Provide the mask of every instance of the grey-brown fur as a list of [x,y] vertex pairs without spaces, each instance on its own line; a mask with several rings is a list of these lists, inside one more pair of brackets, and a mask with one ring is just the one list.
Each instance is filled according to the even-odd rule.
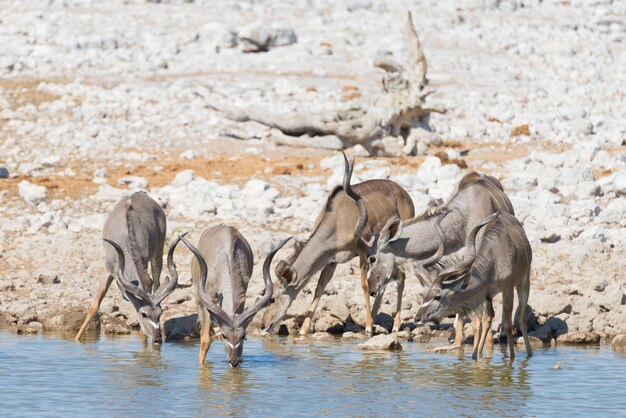
[[[313,315],[326,286],[332,277],[337,264],[347,262],[358,256],[360,260],[361,282],[366,308],[366,332],[371,333],[373,328],[372,313],[369,303],[369,291],[365,274],[366,249],[361,243],[360,237],[368,239],[383,227],[387,220],[396,213],[402,219],[408,219],[415,215],[411,198],[405,190],[393,181],[385,180],[374,180],[366,181],[350,187],[361,198],[368,214],[365,225],[360,225],[361,213],[360,207],[346,192],[346,183],[348,187],[352,167],[346,162],[346,172],[344,176],[344,185],[335,187],[330,194],[324,207],[318,217],[310,237],[300,249],[292,264],[282,260],[277,267],[276,273],[281,282],[277,286],[276,303],[265,312],[263,319],[263,327],[270,332],[284,318],[291,303],[314,275],[321,270],[314,297],[300,331],[301,335],[308,334]],[[403,288],[399,288],[399,301]],[[399,309],[396,314],[399,318]]]
[[211,342],[211,319],[219,325],[224,336],[224,345],[230,367],[237,367],[241,361],[246,328],[256,313],[270,303],[273,291],[269,268],[273,256],[288,240],[284,240],[270,252],[264,263],[263,274],[266,287],[264,295],[251,308],[245,309],[246,292],[253,269],[253,254],[250,245],[238,230],[230,226],[218,225],[204,230],[200,238],[197,248],[182,237],[183,241],[194,254],[192,262],[192,275],[197,294],[197,302],[199,317],[201,324],[201,344],[198,363],[203,364]]
[[[530,286],[530,270],[532,259],[532,251],[524,230],[519,221],[512,215],[503,211],[495,220],[488,218],[482,236],[476,234],[474,243],[470,242],[465,246],[466,254],[442,264],[432,280],[427,280],[423,296],[423,302],[418,311],[416,321],[426,322],[436,320],[451,312],[466,315],[481,311],[485,313],[484,304],[491,301],[497,294],[502,293],[503,297],[502,324],[507,337],[511,359],[515,356],[512,334],[512,323],[513,291],[517,290],[519,305],[519,322],[528,356],[533,354],[528,340],[525,315]],[[490,334],[493,310],[487,314],[480,340],[480,345],[475,345],[474,358],[481,353],[483,344],[492,342]],[[445,264],[449,267],[442,269]]]
[[[162,341],[160,326],[160,318],[162,311],[160,302],[175,289],[177,282],[177,276],[173,259],[173,252],[178,241],[173,242],[168,255],[168,266],[172,279],[160,286],[160,276],[162,268],[163,249],[166,232],[166,219],[162,208],[144,192],[137,192],[121,199],[107,218],[103,231],[106,270],[110,273],[102,281],[95,299],[90,307],[86,318],[75,338],[78,342],[88,323],[96,313],[113,279],[117,277],[117,284],[125,298],[132,303],[138,314],[138,318],[142,331],[149,341],[158,343]],[[148,265],[150,265],[152,277],[148,274]]]

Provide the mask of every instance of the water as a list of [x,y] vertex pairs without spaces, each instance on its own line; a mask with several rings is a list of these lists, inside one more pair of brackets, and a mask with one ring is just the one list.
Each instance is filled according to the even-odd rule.
[[[428,353],[426,344],[404,343],[402,352],[363,352],[354,348],[356,343],[334,342],[315,342],[296,344],[285,338],[249,339],[245,344],[243,365],[237,369],[228,369],[221,341],[213,343],[204,367],[196,365],[198,342],[167,343],[160,347],[144,346],[137,335],[105,336],[79,344],[72,341],[71,336],[47,335],[18,336],[0,331],[0,415],[4,417],[49,416],[129,417],[140,416],[412,416],[589,416],[626,414],[626,357],[603,346],[581,348],[563,347],[537,349],[533,358],[527,360],[521,351],[512,363],[496,345],[492,361],[471,362],[469,349],[464,356]],[[553,368],[558,361],[565,362],[560,369]]]

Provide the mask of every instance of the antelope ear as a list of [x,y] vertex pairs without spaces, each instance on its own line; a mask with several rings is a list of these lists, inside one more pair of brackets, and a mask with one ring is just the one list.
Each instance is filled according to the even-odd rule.
[[458,286],[465,283],[469,280],[471,267],[466,268],[450,272],[438,278],[441,282],[441,287],[445,286],[449,288]]
[[290,283],[294,282],[297,278],[297,273],[293,267],[289,265],[285,260],[281,260],[276,267],[275,271],[276,275],[279,279],[285,289]]
[[381,231],[380,236],[380,245],[381,247],[385,245],[398,239],[402,232],[402,221],[399,217],[395,217],[390,220],[386,224]]
[[304,247],[307,243],[307,241],[299,240],[294,238],[294,244],[295,255],[296,257],[300,254]]

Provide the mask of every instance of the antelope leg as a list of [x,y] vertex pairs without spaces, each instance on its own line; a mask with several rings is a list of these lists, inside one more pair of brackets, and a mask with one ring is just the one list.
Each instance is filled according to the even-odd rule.
[[404,290],[405,280],[405,274],[401,271],[399,275],[397,286],[397,290],[396,311],[394,316],[394,320],[392,332],[399,332],[401,325],[401,317],[402,295]]
[[303,336],[307,335],[310,331],[312,319],[317,308],[317,306],[324,292],[325,288],[328,284],[334,273],[337,263],[331,263],[324,267],[321,273],[315,290],[314,297],[301,327],[300,330],[300,335]]
[[105,279],[101,281],[98,291],[94,300],[90,306],[88,310],[87,315],[84,321],[75,337],[75,341],[79,342],[82,335],[90,322],[96,314],[114,278],[113,274],[109,274]]
[[360,257],[361,284],[363,292],[365,305],[365,312],[366,316],[365,321],[366,326],[365,329],[365,335],[373,335],[373,324],[372,313],[370,305],[369,292],[367,277],[367,271],[366,260],[364,257]]
[[211,343],[212,326],[210,314],[204,307],[200,307],[202,308],[198,312],[201,317],[200,320],[200,348],[198,356],[198,361],[200,365],[204,364],[207,353],[209,351]]

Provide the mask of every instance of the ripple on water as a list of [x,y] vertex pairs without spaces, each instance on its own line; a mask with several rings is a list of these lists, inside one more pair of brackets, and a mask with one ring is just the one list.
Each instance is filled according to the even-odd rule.
[[[197,365],[198,342],[170,343],[160,346],[145,346],[136,335],[97,338],[81,344],[55,336],[19,336],[0,332],[0,404],[3,408],[3,416],[134,416],[155,414],[160,416],[179,415],[182,410],[195,416],[218,415],[290,415],[309,416],[332,415],[351,416],[426,415],[510,415],[514,411],[521,411],[530,416],[544,415],[616,414],[626,414],[626,357],[601,346],[582,348],[563,347],[539,349],[531,360],[521,354],[512,362],[496,349],[492,361],[471,362],[468,349],[463,357],[425,352],[424,345],[406,343],[402,352],[367,352],[356,350],[354,343],[336,342],[314,342],[310,344],[292,344],[284,338],[250,339],[246,342],[242,368],[228,369],[222,343],[213,343],[203,367]],[[559,370],[553,367],[558,361],[564,364]]]

